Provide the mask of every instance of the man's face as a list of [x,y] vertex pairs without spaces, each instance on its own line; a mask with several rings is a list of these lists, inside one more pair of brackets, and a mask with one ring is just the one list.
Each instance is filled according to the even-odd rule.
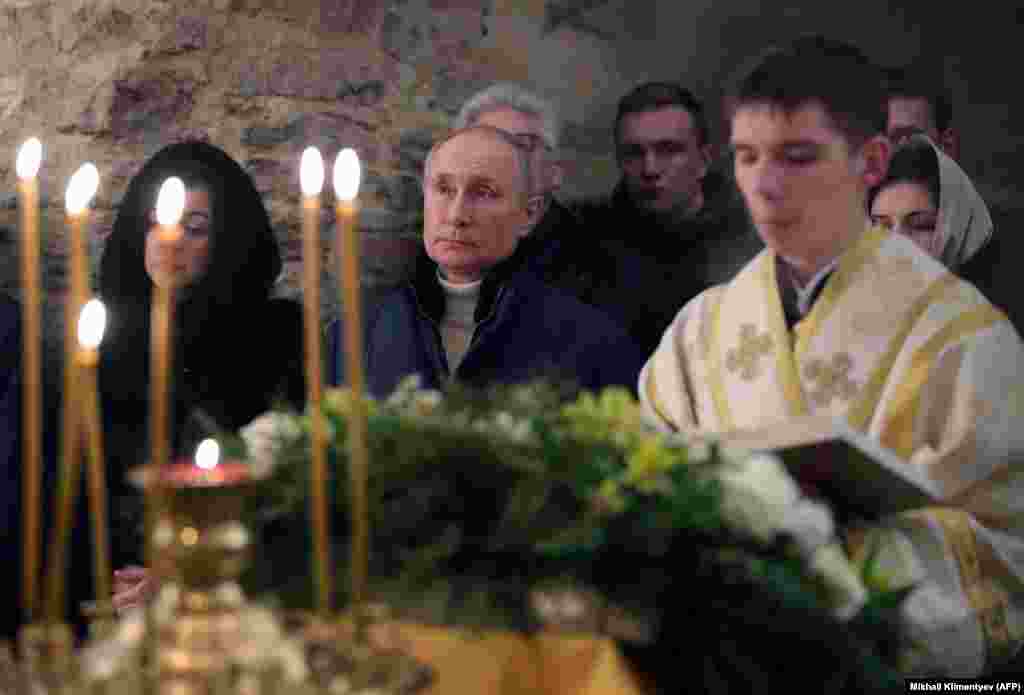
[[506,132],[513,136],[529,154],[531,159],[531,195],[547,195],[557,186],[557,168],[548,146],[543,137],[543,124],[539,117],[519,111],[509,107],[500,107],[483,112],[475,121],[474,125],[487,125]]
[[933,119],[930,105],[926,98],[906,97],[893,97],[888,100],[887,134],[893,145],[897,145],[910,136],[916,133],[925,133],[933,142],[940,143],[940,136]]
[[820,105],[812,103],[789,113],[770,105],[741,106],[733,115],[731,144],[735,154],[734,167],[736,180],[760,235],[766,244],[801,268],[834,258],[866,225],[864,208],[867,187],[883,174],[888,154],[881,137],[870,141],[872,156],[865,155],[868,145],[853,153],[845,138],[832,126],[831,121]]
[[701,200],[701,180],[707,172],[708,160],[707,146],[702,147],[691,113],[682,107],[671,106],[655,110],[628,114],[622,118],[617,135],[617,155],[628,193],[638,206],[652,211],[665,212],[677,209],[696,211]]
[[445,277],[452,282],[469,282],[479,279],[485,271],[513,253],[520,238],[529,231],[532,217],[514,148],[494,135],[479,131],[471,131],[454,137],[438,147],[430,158],[426,172],[424,242],[427,253],[439,266]]

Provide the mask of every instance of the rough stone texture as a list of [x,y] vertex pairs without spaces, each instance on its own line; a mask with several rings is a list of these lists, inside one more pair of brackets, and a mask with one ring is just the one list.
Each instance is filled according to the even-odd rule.
[[177,19],[174,46],[174,52],[181,52],[189,50],[201,50],[207,48],[208,22],[205,18],[197,16],[182,16]]
[[381,0],[323,0],[320,4],[320,21],[323,28],[330,32],[338,32],[374,34],[378,28],[386,10],[386,3]]
[[130,143],[141,142],[146,135],[154,132],[165,133],[173,130],[178,121],[188,117],[194,105],[195,82],[189,79],[144,79],[140,80],[117,80],[114,84],[114,94],[110,113],[111,131],[115,141]]

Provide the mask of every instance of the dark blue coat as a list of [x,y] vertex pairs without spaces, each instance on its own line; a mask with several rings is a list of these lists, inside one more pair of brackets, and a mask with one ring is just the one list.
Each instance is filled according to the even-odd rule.
[[[467,352],[453,375],[459,383],[482,388],[495,383],[511,384],[544,378],[590,391],[617,384],[635,390],[638,374],[646,357],[627,333],[606,315],[565,292],[543,283],[526,266],[519,252],[490,271],[484,279],[475,316],[477,326]],[[419,373],[425,388],[440,388],[448,381],[449,369],[440,329],[446,303],[434,263],[423,254],[410,281],[384,296],[368,314],[364,328],[366,378],[369,394],[379,398],[391,393],[403,377]],[[329,331],[329,381],[334,384],[340,383],[343,369],[340,346],[340,324],[336,321]]]
[[19,304],[7,297],[0,294],[0,414],[0,465],[2,469],[0,476],[0,524],[3,530],[0,540],[0,561],[10,579],[9,586],[18,587],[18,593],[7,595],[0,616],[0,639],[13,637],[20,615],[21,562],[22,542],[20,530],[21,499],[20,422],[20,401],[21,329]]

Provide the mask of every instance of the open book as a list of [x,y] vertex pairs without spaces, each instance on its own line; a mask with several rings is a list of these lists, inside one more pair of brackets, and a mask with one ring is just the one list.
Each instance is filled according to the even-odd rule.
[[735,431],[720,437],[723,443],[755,451],[769,451],[779,456],[795,479],[818,489],[841,514],[872,520],[889,514],[936,504],[932,485],[915,467],[861,432],[854,430],[841,418],[812,416],[787,420],[760,429]]

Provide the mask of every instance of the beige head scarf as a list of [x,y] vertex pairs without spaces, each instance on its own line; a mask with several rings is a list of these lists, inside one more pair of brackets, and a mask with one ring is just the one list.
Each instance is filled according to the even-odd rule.
[[940,249],[939,260],[954,273],[968,260],[987,244],[994,232],[994,225],[987,206],[968,176],[956,162],[945,154],[924,135],[915,135],[909,141],[925,141],[935,152],[938,160],[940,180],[939,221],[937,232],[938,237],[936,248]]

